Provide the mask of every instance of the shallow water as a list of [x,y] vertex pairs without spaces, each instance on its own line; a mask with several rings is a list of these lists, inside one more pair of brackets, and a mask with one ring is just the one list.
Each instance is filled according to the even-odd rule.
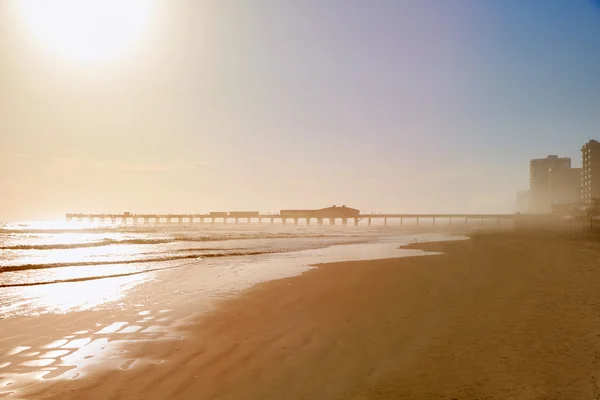
[[234,226],[214,225],[193,227],[185,226],[153,228],[111,227],[86,227],[79,229],[43,229],[19,226],[20,230],[5,226],[0,232],[0,264],[0,318],[93,309],[121,309],[138,304],[178,304],[193,298],[210,299],[241,290],[263,281],[296,275],[309,269],[311,265],[326,262],[396,257],[415,253],[408,250],[398,250],[399,245],[416,241],[445,240],[451,236],[443,233],[416,234],[390,229],[359,227],[307,227],[259,225],[254,224]]

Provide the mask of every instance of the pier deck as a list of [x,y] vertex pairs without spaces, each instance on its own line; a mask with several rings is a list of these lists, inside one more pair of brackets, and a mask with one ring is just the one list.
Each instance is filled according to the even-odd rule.
[[435,227],[436,221],[445,220],[451,226],[453,222],[457,220],[464,221],[464,224],[468,224],[470,220],[477,220],[483,225],[485,221],[495,221],[499,226],[502,221],[513,220],[516,214],[467,214],[463,213],[451,214],[385,214],[381,213],[363,214],[352,217],[329,216],[325,215],[299,216],[292,217],[279,214],[263,214],[251,212],[247,213],[239,212],[221,212],[217,213],[191,214],[164,214],[134,213],[66,213],[66,222],[79,221],[77,222],[87,221],[93,223],[98,222],[102,224],[108,223],[113,224],[132,225],[170,224],[174,223],[183,224],[203,223],[207,222],[214,223],[218,221],[225,223],[232,221],[237,224],[241,219],[248,223],[256,222],[261,223],[266,220],[272,223],[276,221],[286,224],[290,219],[296,225],[303,220],[308,226],[313,219],[318,225],[322,225],[325,221],[334,226],[339,219],[344,226],[351,220],[356,226],[361,221],[365,220],[369,226],[374,220],[381,221],[386,225],[393,220],[399,221],[401,226],[406,221],[414,221],[418,227],[422,220],[429,220]]

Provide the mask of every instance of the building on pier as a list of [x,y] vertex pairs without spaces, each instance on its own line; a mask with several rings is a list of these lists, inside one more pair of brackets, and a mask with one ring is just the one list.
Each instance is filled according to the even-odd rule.
[[232,211],[228,213],[228,216],[234,218],[258,218],[260,215],[259,211]]
[[334,206],[320,209],[308,210],[280,210],[280,216],[283,218],[358,218],[361,212],[357,209],[351,208],[344,205],[340,207],[333,205]]

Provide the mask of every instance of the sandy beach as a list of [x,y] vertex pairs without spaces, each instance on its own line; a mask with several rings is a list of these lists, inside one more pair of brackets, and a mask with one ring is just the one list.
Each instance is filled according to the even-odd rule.
[[[131,329],[132,340],[126,342],[127,357],[119,362],[107,360],[106,370],[94,370],[79,379],[51,379],[30,388],[25,398],[64,399],[501,399],[588,399],[600,397],[600,243],[595,239],[556,233],[541,234],[511,232],[476,234],[471,240],[418,244],[411,247],[445,254],[432,256],[327,264],[299,276],[265,283],[222,302],[212,313],[196,319],[181,321],[178,336],[161,335],[139,340],[139,330]],[[54,316],[38,318],[34,335],[51,338],[48,325]],[[1,346],[8,343],[6,332],[19,328],[19,319],[5,324]],[[62,318],[87,318],[92,312]],[[19,398],[3,387],[6,398]],[[106,344],[111,342],[108,330]]]
[[600,0],[527,1],[423,0],[224,1],[220,0],[0,0],[0,400],[600,400]]

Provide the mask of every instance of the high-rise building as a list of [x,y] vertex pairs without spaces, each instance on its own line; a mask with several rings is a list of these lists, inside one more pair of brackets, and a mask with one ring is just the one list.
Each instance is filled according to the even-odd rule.
[[562,205],[566,204],[579,203],[581,199],[581,168],[554,168],[549,171],[549,178],[550,200],[551,205]]
[[581,185],[581,200],[587,205],[591,205],[594,203],[594,199],[600,199],[600,142],[595,140],[591,140],[582,147],[582,162]]
[[540,159],[534,159],[530,161],[530,191],[531,211],[535,213],[547,213],[551,211],[551,207],[550,174],[551,170],[557,173],[561,170],[571,168],[571,158],[560,158],[556,155],[550,155],[546,158]]
[[526,191],[521,191],[517,192],[517,212],[520,213],[530,213],[531,211],[530,196],[530,191],[528,190]]

